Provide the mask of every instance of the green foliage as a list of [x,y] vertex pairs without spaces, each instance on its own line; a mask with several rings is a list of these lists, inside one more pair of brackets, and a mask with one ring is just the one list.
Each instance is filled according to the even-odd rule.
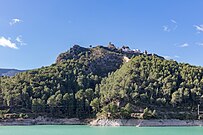
[[[120,104],[117,109],[121,112],[120,118],[127,115],[129,118],[131,113],[135,114],[144,111],[146,107],[153,110],[157,110],[157,113],[160,113],[160,117],[164,115],[162,112],[168,111],[177,112],[189,112],[197,109],[197,104],[202,104],[203,87],[203,68],[201,67],[192,66],[187,64],[181,64],[171,60],[162,59],[156,56],[148,56],[140,55],[132,59],[127,63],[122,66],[121,68],[110,74],[109,74],[107,78],[104,78],[99,86],[100,94],[100,100],[101,112],[105,113],[106,107],[118,100]],[[131,104],[132,108],[130,112],[126,114],[125,108],[124,110],[126,104]],[[150,111],[147,111],[146,116],[144,114],[143,118],[150,118]],[[170,116],[171,118],[176,117],[177,116]],[[110,108],[107,112],[111,112]]]
[[19,117],[24,119],[28,118],[28,115],[23,113],[21,113],[20,112]]
[[145,108],[143,113],[142,116],[143,119],[148,119],[155,118],[156,114],[156,111],[155,110],[151,111],[149,108]]
[[[50,66],[24,72],[20,73],[13,77],[0,77],[0,100],[1,106],[6,106],[13,109],[10,110],[11,113],[21,113],[22,111],[26,113],[34,113],[35,116],[42,115],[54,117],[60,116],[65,117],[89,117],[95,114],[92,113],[93,110],[90,104],[95,97],[99,96],[99,92],[98,85],[103,77],[105,77],[108,73],[116,70],[122,63],[122,59],[121,54],[108,49],[104,47],[97,47],[89,49],[85,48],[76,45],[68,51],[59,55],[57,59],[57,63]],[[99,111],[99,104],[94,109],[95,111]]]
[[93,99],[94,100],[90,102],[92,103],[90,104],[95,112],[98,112],[100,108],[100,99],[99,101],[98,97],[97,97]]

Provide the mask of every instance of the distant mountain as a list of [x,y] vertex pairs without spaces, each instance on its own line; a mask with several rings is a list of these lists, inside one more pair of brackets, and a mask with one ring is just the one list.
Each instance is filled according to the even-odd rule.
[[13,76],[20,72],[24,72],[25,70],[9,69],[1,69],[0,67],[0,76]]

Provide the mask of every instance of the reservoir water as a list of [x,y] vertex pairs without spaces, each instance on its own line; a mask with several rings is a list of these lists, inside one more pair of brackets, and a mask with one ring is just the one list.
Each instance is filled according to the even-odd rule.
[[79,126],[59,125],[46,125],[42,126],[1,126],[0,129],[0,135],[203,135],[203,127],[99,127],[83,126]]

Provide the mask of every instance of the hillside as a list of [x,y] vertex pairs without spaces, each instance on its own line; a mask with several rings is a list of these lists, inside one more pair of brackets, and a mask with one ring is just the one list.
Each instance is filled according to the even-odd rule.
[[5,76],[0,78],[0,118],[22,118],[42,116],[51,117],[64,117],[71,118],[75,117],[82,118],[98,117],[119,118],[172,118],[197,119],[197,105],[201,103],[203,98],[203,81],[202,77],[203,73],[203,68],[192,66],[188,64],[181,64],[174,61],[165,60],[164,58],[155,54],[142,53],[138,50],[132,50],[128,47],[116,48],[113,44],[109,43],[108,47],[100,46],[86,48],[75,45],[67,51],[58,56],[56,62],[50,66],[45,67],[20,73],[12,77]]
[[43,67],[39,69],[27,71],[22,73],[20,73],[13,77],[0,77],[0,103],[2,107],[2,114],[7,113],[24,113],[30,115],[27,117],[33,117],[33,113],[35,116],[42,115],[53,117],[89,117],[94,115],[90,106],[92,99],[98,96],[99,92],[97,89],[98,85],[103,77],[107,77],[108,73],[115,71],[124,63],[124,56],[129,55],[129,56],[140,55],[137,53],[131,53],[121,51],[116,50],[118,49],[99,46],[91,48],[84,48],[77,45],[74,45],[71,49],[66,52],[59,55],[55,64],[47,67]]
[[197,108],[198,104],[202,104],[203,100],[203,68],[201,67],[192,66],[188,64],[181,64],[171,60],[171,61],[158,58],[159,57],[147,56],[141,55],[143,56],[138,56],[130,60],[130,62],[126,63],[119,69],[115,72],[110,74],[107,78],[103,79],[99,87],[100,91],[100,95],[99,100],[101,113],[100,111],[97,115],[103,115],[107,118],[110,113],[110,117],[117,118],[124,117],[131,118],[129,117],[140,118],[168,118],[189,119],[193,119],[197,118]]

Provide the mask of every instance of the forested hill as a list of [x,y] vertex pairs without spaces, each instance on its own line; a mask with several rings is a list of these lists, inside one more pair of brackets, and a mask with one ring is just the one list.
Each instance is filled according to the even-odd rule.
[[116,70],[126,61],[124,56],[132,57],[142,54],[139,52],[129,52],[126,51],[128,47],[123,47],[123,49],[117,49],[113,44],[109,44],[108,47],[98,46],[89,48],[85,48],[75,45],[66,52],[59,55],[56,62],[50,66],[24,72],[20,73],[13,77],[9,77],[5,76],[0,78],[0,105],[2,110],[0,114],[11,113],[15,113],[17,114],[22,113],[27,115],[37,114],[34,116],[43,115],[52,117],[56,116],[57,117],[63,116],[64,117],[89,117],[94,115],[90,106],[91,100],[98,96],[100,91],[96,90],[102,78],[106,77],[108,73],[112,72]]
[[197,105],[201,103],[203,98],[203,78],[202,80],[203,70],[201,67],[197,67],[186,64],[180,64],[174,61],[167,60],[155,54],[142,53],[138,50],[132,50],[128,47],[116,48],[111,42],[108,47],[100,46],[85,48],[75,45],[68,51],[59,55],[55,63],[50,66],[45,67],[20,73],[12,77],[0,77],[0,117],[5,118],[22,117],[22,118],[42,116],[49,117],[66,117],[71,118],[75,117],[84,118],[97,117],[120,118],[188,118],[197,119]]
[[100,115],[106,116],[111,113],[111,117],[124,117],[147,118],[168,118],[189,119],[193,119],[197,118],[197,108],[198,104],[202,106],[203,100],[203,68],[201,67],[192,66],[188,64],[181,64],[171,60],[166,60],[158,58],[159,57],[141,55],[134,58],[130,60],[130,62],[126,63],[119,69],[102,80],[100,86],[99,84],[100,95],[98,99],[99,103],[99,107],[101,111],[97,114]]

